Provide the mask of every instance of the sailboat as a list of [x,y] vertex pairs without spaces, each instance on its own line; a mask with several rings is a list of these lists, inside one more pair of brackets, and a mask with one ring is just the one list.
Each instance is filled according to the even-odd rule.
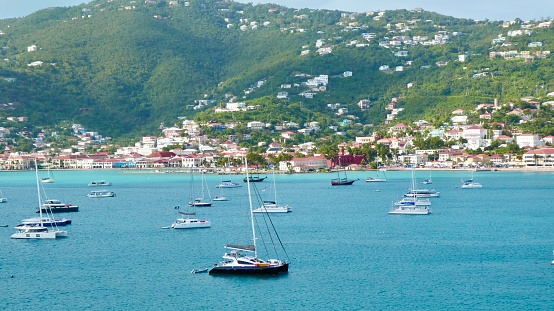
[[220,194],[219,196],[215,196],[212,200],[213,201],[228,201],[229,199],[223,195],[223,187],[219,187],[220,189]]
[[1,190],[0,191],[0,203],[7,203],[7,198],[5,197],[4,196]]
[[[249,203],[253,245],[243,245],[229,244],[224,247],[231,251],[223,255],[224,261],[216,264],[208,272],[213,275],[219,274],[242,275],[274,275],[288,273],[289,262],[278,259],[270,259],[264,260],[259,257],[257,244],[256,225],[256,220],[253,212],[252,197],[248,172],[248,167],[247,160],[245,160],[246,168]],[[270,242],[279,242],[286,256],[286,253],[280,239],[274,230]],[[266,225],[274,225],[269,218],[269,214],[263,213],[262,215]],[[262,242],[264,242],[263,236],[260,235]],[[276,251],[275,244],[272,249]],[[266,250],[268,249],[264,246]]]
[[[207,207],[212,205],[211,198],[209,198],[209,201],[205,201],[204,196],[204,186],[205,184],[203,172],[202,170],[202,176],[201,189],[202,196],[198,198],[195,197],[194,180],[194,176],[192,168],[191,169],[191,200],[188,205],[202,207]],[[209,196],[209,189],[208,191],[208,198]]]
[[267,177],[268,176],[262,177],[260,177],[258,172],[255,177],[254,175],[253,175],[243,178],[243,182],[260,182],[264,181]]
[[[393,207],[389,212],[389,214],[419,215],[426,215],[431,213],[430,205],[430,201],[426,200],[422,200],[415,196],[413,197],[405,198],[400,201],[394,202]],[[412,167],[412,192],[417,193],[414,170]]]
[[473,177],[473,173],[474,171],[472,169],[471,179],[463,180],[462,179],[462,184],[461,188],[465,189],[469,189],[482,188],[482,186],[481,184],[474,181]]
[[67,237],[67,231],[57,229],[57,226],[54,226],[55,229],[50,229],[43,225],[43,213],[41,207],[42,203],[38,173],[37,163],[35,158],[35,170],[36,180],[38,199],[38,209],[40,213],[38,223],[34,223],[22,224],[15,227],[16,233],[12,234],[10,238],[17,239],[54,239],[60,237]]
[[273,176],[274,200],[266,200],[262,201],[262,203],[260,207],[253,210],[253,213],[284,213],[291,212],[292,208],[287,205],[278,205],[277,201],[276,181],[274,167],[273,170]]
[[48,177],[43,178],[41,179],[42,183],[51,183],[55,182],[54,177],[53,179],[53,174],[51,174],[50,170],[50,166],[48,166]]
[[377,174],[375,178],[371,177],[367,177],[366,180],[366,182],[385,182],[387,181],[386,176],[383,170],[383,176],[385,177],[381,178],[380,179],[379,174]]
[[[206,228],[211,227],[211,223],[209,220],[199,219],[195,218],[196,215],[195,206],[201,206],[199,205],[193,205],[189,204],[191,207],[192,211],[182,212],[177,212],[182,216],[176,219],[170,227],[176,229],[183,229],[202,228]],[[194,197],[194,187],[192,169],[191,167],[191,193],[193,199]],[[177,205],[176,209],[180,208]],[[163,228],[168,228],[167,226]]]
[[422,183],[425,184],[432,184],[431,169],[429,172],[429,178],[424,180]]
[[341,164],[340,157],[339,159],[339,166],[337,170],[337,174],[338,174],[337,178],[331,180],[331,184],[332,186],[347,185],[352,185],[356,180],[351,179],[351,180],[348,179],[346,174],[346,170],[344,170],[344,177],[341,177],[340,171],[341,172],[340,168],[342,167]]
[[[232,181],[230,177],[228,178],[229,179],[221,180],[220,184],[217,185],[216,188],[234,188],[241,187],[243,186],[239,183],[235,182]],[[228,165],[230,168],[230,162],[228,159]]]
[[171,228],[178,229],[182,229],[203,228],[207,228],[211,227],[211,222],[208,220],[201,220],[196,218],[190,217],[196,215],[196,212],[177,212],[180,214],[184,216],[177,219],[176,220],[171,226]]

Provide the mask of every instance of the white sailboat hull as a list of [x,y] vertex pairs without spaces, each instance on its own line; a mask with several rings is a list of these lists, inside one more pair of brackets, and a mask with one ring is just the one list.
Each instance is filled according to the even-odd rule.
[[17,232],[11,235],[12,240],[13,239],[54,239],[60,237],[66,237],[68,236],[67,231],[63,230],[52,230],[37,232],[32,230],[28,230],[17,228],[18,230]]
[[429,208],[419,207],[408,207],[410,208],[404,207],[401,207],[393,209],[389,212],[389,214],[393,214],[414,215],[426,215],[431,213],[431,211]]
[[252,210],[253,213],[284,213],[291,212],[292,208],[287,205],[283,206],[280,206],[271,204],[272,205],[264,205],[256,209]]
[[177,229],[183,229],[202,228],[206,228],[211,227],[211,222],[207,220],[200,220],[193,218],[180,218],[182,219],[177,219],[171,226],[172,228]]

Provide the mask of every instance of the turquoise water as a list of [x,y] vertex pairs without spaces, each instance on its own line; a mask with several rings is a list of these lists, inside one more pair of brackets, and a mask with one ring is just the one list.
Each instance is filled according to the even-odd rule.
[[[388,183],[365,183],[365,176],[375,177],[375,173],[353,173],[348,176],[361,179],[352,186],[330,187],[331,174],[282,175],[276,176],[279,202],[293,206],[293,213],[272,215],[291,260],[290,274],[278,277],[216,277],[205,274],[190,274],[191,269],[205,268],[220,260],[226,243],[249,243],[250,233],[246,187],[222,190],[231,201],[217,202],[211,207],[197,209],[199,218],[211,219],[212,228],[193,230],[162,230],[178,216],[174,207],[180,204],[183,209],[189,199],[189,176],[185,174],[123,174],[118,171],[55,171],[56,183],[45,185],[47,196],[81,206],[78,213],[57,214],[73,220],[68,238],[55,240],[10,240],[14,225],[24,218],[35,216],[36,198],[34,172],[0,172],[0,189],[10,202],[0,205],[0,224],[9,224],[9,228],[0,228],[0,310],[38,309],[57,310],[169,310],[366,310],[370,309],[419,310],[516,310],[551,310],[554,303],[554,267],[550,263],[554,258],[554,224],[553,198],[554,174],[522,172],[479,172],[473,177],[485,187],[481,189],[460,189],[461,180],[471,177],[467,172],[433,172],[433,184],[425,186],[441,191],[441,198],[433,199],[432,214],[428,216],[387,215],[392,201],[400,198],[410,185],[410,172],[387,172]],[[88,181],[101,179],[111,181],[116,198],[96,199],[86,198]],[[221,176],[206,176],[212,196],[221,194],[215,187]],[[428,177],[428,172],[418,171],[420,181]],[[262,185],[271,188],[270,178]]]

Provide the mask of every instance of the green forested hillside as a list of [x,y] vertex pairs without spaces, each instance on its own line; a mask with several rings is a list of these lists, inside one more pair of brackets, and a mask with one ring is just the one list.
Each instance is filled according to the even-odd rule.
[[[251,119],[258,117],[274,123],[286,121],[304,122],[316,120],[331,125],[345,119],[335,115],[326,105],[340,103],[359,124],[379,124],[384,121],[387,105],[393,97],[403,98],[400,104],[405,109],[400,119],[426,117],[435,122],[446,121],[454,108],[473,108],[476,103],[499,101],[517,101],[523,96],[534,96],[544,100],[547,93],[554,90],[552,56],[510,60],[489,57],[490,51],[547,51],[554,43],[553,27],[532,28],[532,34],[506,37],[508,31],[525,28],[520,21],[503,28],[500,22],[480,22],[443,16],[431,12],[389,11],[377,19],[377,13],[344,14],[338,11],[316,10],[295,10],[274,5],[255,5],[213,0],[167,1],[141,1],[103,0],[68,8],[46,9],[20,19],[0,20],[0,42],[1,48],[0,79],[0,116],[27,116],[32,124],[46,126],[65,121],[76,122],[113,137],[131,137],[151,133],[162,123],[174,124],[179,116],[208,120],[225,119],[230,117],[213,113],[213,105],[197,110],[192,109],[196,100],[209,99],[221,105],[231,93],[237,100],[258,103],[260,108],[255,114],[237,113],[233,118]],[[425,37],[431,40],[437,35],[449,35],[445,44],[385,46],[379,43],[394,41],[396,36]],[[298,94],[309,89],[301,84],[310,76],[329,75],[328,87],[309,100]],[[274,99],[282,84],[298,85],[288,90],[289,98],[285,100]],[[316,52],[318,39],[323,47],[332,47],[332,54],[320,55]],[[356,105],[362,98],[371,100],[371,109],[362,111]],[[502,35],[512,45],[502,46],[491,42]],[[543,47],[529,48],[529,42],[542,42]],[[466,63],[457,61],[460,54],[468,55]],[[388,65],[392,70],[379,71],[381,65]],[[398,51],[407,51],[407,56],[394,56]],[[30,45],[37,45],[37,51],[27,52]],[[352,77],[340,76],[346,71],[352,71]],[[37,60],[44,63],[38,66],[28,66]],[[442,67],[436,65],[440,60],[448,64]],[[371,40],[363,39],[365,34],[371,34]],[[259,80],[265,83],[253,87]]]

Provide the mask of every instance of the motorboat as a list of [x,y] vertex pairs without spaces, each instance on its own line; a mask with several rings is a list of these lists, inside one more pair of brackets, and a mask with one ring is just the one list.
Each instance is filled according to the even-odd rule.
[[217,196],[213,198],[212,197],[212,201],[228,201],[229,199],[227,197],[223,196]]
[[112,185],[111,182],[100,180],[102,181],[92,181],[87,185],[90,186],[110,186]]
[[171,226],[171,228],[178,229],[204,228],[212,227],[211,226],[211,222],[208,220],[201,220],[196,218],[192,218],[189,216],[194,216],[197,214],[194,212],[187,213],[183,212],[178,212],[182,215],[186,217],[181,217],[176,220]]
[[101,190],[97,191],[91,191],[88,195],[87,193],[87,197],[92,198],[100,198],[111,197],[115,197],[116,195],[114,192],[106,190]]
[[41,211],[47,213],[52,213],[73,212],[78,212],[79,208],[79,206],[68,203],[64,203],[59,200],[53,199],[46,199],[42,205],[41,206]]

